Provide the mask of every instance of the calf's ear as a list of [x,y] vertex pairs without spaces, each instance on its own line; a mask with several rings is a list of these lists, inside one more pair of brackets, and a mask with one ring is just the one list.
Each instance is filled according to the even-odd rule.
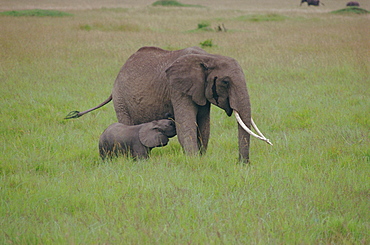
[[167,145],[168,141],[169,141],[167,136],[166,136],[160,132],[158,127],[155,123],[151,122],[150,123],[146,123],[140,128],[139,133],[139,139],[141,143],[145,146],[150,148],[159,147]]

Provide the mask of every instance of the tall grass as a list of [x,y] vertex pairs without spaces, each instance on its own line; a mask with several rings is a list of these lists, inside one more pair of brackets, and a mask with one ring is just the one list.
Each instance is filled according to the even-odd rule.
[[[73,16],[60,18],[0,16],[1,150],[0,161],[0,243],[31,244],[323,244],[366,244],[370,243],[369,228],[370,115],[369,58],[369,20],[365,15],[343,16],[306,8],[287,10],[267,0],[270,9],[251,11],[248,5],[229,10],[205,9],[173,9],[144,6],[118,11],[114,9],[70,10]],[[87,109],[101,102],[110,94],[115,77],[125,60],[141,46],[152,45],[161,47],[182,48],[196,45],[205,40],[212,40],[215,45],[205,48],[209,52],[235,57],[244,69],[252,104],[253,116],[262,131],[274,143],[273,147],[252,139],[250,166],[237,164],[237,126],[234,118],[228,118],[222,110],[212,106],[211,138],[207,155],[200,157],[185,156],[175,137],[166,147],[153,149],[151,159],[136,162],[129,159],[119,158],[112,162],[103,162],[99,159],[97,146],[99,135],[110,124],[116,121],[112,104],[79,119],[67,121],[62,118],[70,111]],[[233,32],[190,32],[201,22],[222,23]],[[237,18],[245,16],[274,16],[275,10],[284,20],[246,21]],[[99,27],[86,31],[84,25]],[[118,26],[134,26],[135,30],[122,28]]]

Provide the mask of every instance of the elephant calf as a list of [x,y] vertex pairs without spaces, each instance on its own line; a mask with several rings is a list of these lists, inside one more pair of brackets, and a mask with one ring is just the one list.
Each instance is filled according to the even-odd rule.
[[161,147],[167,145],[169,138],[174,137],[176,134],[175,121],[167,119],[163,119],[137,125],[130,126],[119,123],[115,123],[109,126],[102,134],[99,141],[99,151],[100,155],[103,160],[121,155],[130,155],[134,158],[147,158],[152,148],[157,147]]

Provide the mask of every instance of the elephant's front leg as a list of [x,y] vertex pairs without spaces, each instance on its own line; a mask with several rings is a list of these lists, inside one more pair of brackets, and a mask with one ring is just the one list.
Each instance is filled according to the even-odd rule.
[[210,104],[209,102],[204,106],[200,106],[198,109],[197,119],[198,129],[198,143],[200,147],[200,153],[202,154],[206,153],[207,148],[210,134]]
[[176,124],[176,130],[179,141],[182,147],[186,154],[193,155],[198,154],[200,150],[200,146],[198,143],[198,132],[197,121],[198,107],[188,96],[184,95],[180,95],[180,96],[173,98],[172,101],[174,111],[174,115]]
[[131,156],[135,159],[144,159],[149,157],[150,149],[140,144],[136,144],[138,145],[133,145],[130,150]]

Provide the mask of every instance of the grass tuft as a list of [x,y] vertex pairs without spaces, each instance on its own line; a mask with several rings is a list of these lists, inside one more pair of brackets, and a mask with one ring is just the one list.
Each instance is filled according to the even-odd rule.
[[245,15],[237,17],[236,20],[243,21],[259,22],[268,21],[282,21],[288,19],[288,17],[283,15],[275,14],[247,14],[249,15]]
[[19,17],[20,16],[26,16],[45,17],[56,17],[73,16],[73,14],[56,10],[48,10],[36,9],[32,9],[30,10],[10,11],[1,12],[0,14],[2,15]]
[[200,42],[201,47],[203,48],[210,47],[214,47],[215,45],[214,46],[213,41],[212,39],[208,39],[202,42]]
[[211,27],[211,23],[207,21],[203,21],[199,23],[198,22],[197,28],[192,30],[187,31],[187,33],[207,32],[227,32],[227,30],[224,24],[218,25],[214,28]]
[[157,6],[174,7],[204,7],[200,5],[184,4],[174,0],[160,0],[153,3],[152,6]]
[[369,14],[370,12],[370,11],[367,10],[359,7],[348,7],[346,8],[334,11],[333,11],[330,13],[337,14]]
[[96,30],[97,31],[112,32],[116,31],[129,32],[136,32],[140,31],[140,27],[136,25],[128,24],[115,24],[99,23],[95,23],[93,24],[83,24],[79,26],[80,31],[81,30],[88,31],[92,31]]
[[209,29],[211,25],[209,22],[204,21],[199,23],[198,24],[198,28],[196,29]]

